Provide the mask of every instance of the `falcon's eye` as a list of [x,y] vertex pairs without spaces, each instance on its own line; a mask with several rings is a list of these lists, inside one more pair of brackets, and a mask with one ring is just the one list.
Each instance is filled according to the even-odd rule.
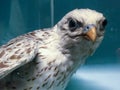
[[107,19],[106,19],[102,22],[102,26],[105,27],[107,24]]
[[103,31],[105,28],[107,24],[107,19],[106,19],[102,21],[101,22],[100,30]]
[[83,26],[81,25],[83,24],[74,19],[70,19],[69,22],[69,27],[71,31],[73,31],[79,27]]
[[70,19],[69,23],[69,27],[72,28],[76,28],[77,27],[77,23],[76,20]]

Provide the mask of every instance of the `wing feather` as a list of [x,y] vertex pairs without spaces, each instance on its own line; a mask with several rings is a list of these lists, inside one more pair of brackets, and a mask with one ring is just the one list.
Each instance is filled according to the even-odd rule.
[[34,59],[37,53],[36,46],[36,44],[34,40],[31,39],[33,38],[28,38],[24,36],[19,36],[21,37],[18,37],[8,42],[7,44],[0,47],[0,79],[4,77],[19,67],[29,62]]

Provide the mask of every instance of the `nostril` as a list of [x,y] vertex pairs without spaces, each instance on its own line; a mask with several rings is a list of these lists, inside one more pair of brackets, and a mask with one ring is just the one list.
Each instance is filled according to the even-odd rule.
[[87,31],[91,28],[88,26],[87,25],[84,29],[84,33],[89,32]]
[[87,32],[92,28],[96,26],[93,24],[89,24],[84,27],[84,31],[83,32],[85,33]]
[[86,29],[89,29],[91,27],[87,26]]
[[88,30],[93,27],[95,27],[95,25],[94,24],[90,24],[86,26],[87,31]]

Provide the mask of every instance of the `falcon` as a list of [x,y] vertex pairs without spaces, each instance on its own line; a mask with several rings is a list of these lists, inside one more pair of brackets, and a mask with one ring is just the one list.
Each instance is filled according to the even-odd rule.
[[79,66],[85,62],[86,58],[92,55],[100,44],[103,39],[105,30],[105,27],[107,23],[107,21],[103,14],[94,10],[88,9],[75,9],[64,16],[54,27],[50,28],[36,30],[23,35],[17,37],[11,40],[6,44],[1,46],[0,49],[0,90],[65,90],[65,88],[70,79],[73,74],[79,67]]

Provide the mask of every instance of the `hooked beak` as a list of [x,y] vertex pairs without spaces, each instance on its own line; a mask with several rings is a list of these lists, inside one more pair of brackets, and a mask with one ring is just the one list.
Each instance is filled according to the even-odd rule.
[[97,36],[96,31],[96,27],[93,25],[89,25],[84,29],[87,29],[85,34],[85,38],[90,40],[94,42],[95,42]]

